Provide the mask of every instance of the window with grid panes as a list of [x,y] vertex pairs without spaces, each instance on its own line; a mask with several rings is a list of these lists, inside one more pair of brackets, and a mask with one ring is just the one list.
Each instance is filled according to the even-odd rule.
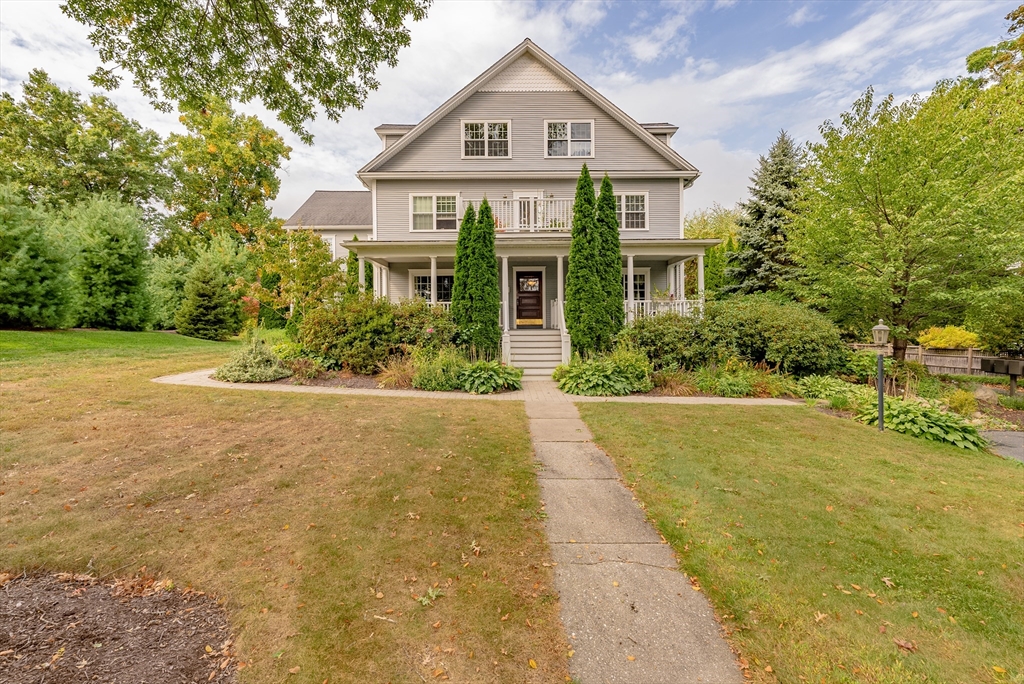
[[[454,276],[452,275],[437,275],[437,302],[450,302],[451,298]],[[414,296],[430,301],[430,275],[414,275]]]
[[509,122],[463,122],[463,156],[468,157],[485,157],[506,158],[510,156],[509,149],[510,142],[509,127]]
[[620,228],[626,230],[642,230],[647,228],[646,215],[646,195],[630,195],[624,194],[616,196],[616,215]]
[[[647,288],[646,273],[638,273],[634,272],[633,281],[633,300],[642,301],[646,300]],[[628,300],[627,282],[628,274],[623,271],[622,278],[623,298]]]
[[412,229],[416,231],[423,230],[457,230],[458,226],[457,217],[457,196],[450,195],[413,196],[412,201]]
[[592,122],[570,122],[547,122],[547,156],[552,157],[592,157],[593,127]]

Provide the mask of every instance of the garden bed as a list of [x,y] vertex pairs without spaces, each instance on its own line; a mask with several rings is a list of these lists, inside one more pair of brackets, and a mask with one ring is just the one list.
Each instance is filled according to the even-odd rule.
[[0,575],[4,600],[0,609],[0,669],[5,672],[4,681],[13,684],[55,681],[66,683],[99,681],[167,684],[198,681],[221,683],[236,681],[235,671],[243,666],[234,659],[225,613],[210,596],[188,590],[180,591],[166,583],[137,578],[103,583],[91,576],[65,573],[52,576],[23,576],[11,580],[10,575]]

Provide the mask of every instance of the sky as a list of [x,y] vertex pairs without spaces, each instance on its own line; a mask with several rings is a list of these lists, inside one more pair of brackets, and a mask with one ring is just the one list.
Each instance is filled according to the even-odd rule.
[[[281,132],[293,150],[281,173],[281,191],[273,205],[276,215],[287,218],[315,190],[363,189],[354,173],[381,150],[373,128],[382,123],[417,123],[527,36],[638,121],[668,121],[680,127],[671,144],[703,173],[685,197],[688,211],[743,201],[759,154],[765,153],[782,128],[801,142],[816,140],[821,122],[837,119],[867,88],[902,99],[929,92],[937,80],[963,75],[966,54],[1006,37],[1006,15],[1019,1],[927,2],[839,2],[707,0],[690,2],[575,0],[556,2],[528,0],[435,0],[425,20],[411,24],[411,45],[400,52],[398,66],[379,71],[380,86],[359,110],[348,111],[337,124],[321,117],[308,127],[314,136],[313,146],[305,145],[256,102],[237,107],[258,116]],[[18,96],[31,68],[43,68],[58,85],[85,93],[96,91],[86,78],[101,62],[88,41],[86,28],[61,14],[59,3],[47,0],[0,0],[0,89]],[[159,113],[130,84],[108,94],[127,115],[164,135],[182,131],[176,115]]]

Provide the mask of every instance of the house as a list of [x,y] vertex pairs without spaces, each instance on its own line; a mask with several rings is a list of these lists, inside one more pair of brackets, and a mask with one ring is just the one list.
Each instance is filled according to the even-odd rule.
[[[640,124],[527,39],[417,124],[384,124],[376,129],[383,149],[356,174],[368,192],[314,194],[286,225],[303,225],[321,232],[337,252],[353,248],[358,253],[360,271],[372,267],[374,293],[396,301],[417,296],[445,306],[450,302],[457,231],[466,206],[487,198],[495,215],[502,293],[503,357],[535,374],[549,373],[558,363],[567,360],[570,347],[562,315],[575,186],[583,163],[587,164],[597,185],[607,172],[617,192],[623,264],[624,305],[629,318],[670,310],[686,314],[699,308],[703,300],[703,255],[717,240],[687,240],[684,235],[684,193],[700,173],[669,145],[678,127],[665,122]],[[682,296],[686,268],[697,269],[697,299]],[[348,234],[356,219],[368,221],[356,244]]]

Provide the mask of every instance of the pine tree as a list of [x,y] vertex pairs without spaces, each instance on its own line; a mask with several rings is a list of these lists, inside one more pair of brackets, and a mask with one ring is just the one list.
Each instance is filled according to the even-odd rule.
[[778,290],[784,281],[793,277],[796,267],[795,262],[788,250],[788,231],[796,208],[798,188],[806,155],[786,132],[782,130],[767,155],[759,157],[759,167],[752,178],[751,199],[742,205],[743,215],[740,220],[739,249],[729,254],[726,276],[733,281],[723,291],[745,294]]
[[229,277],[219,268],[212,255],[206,254],[200,257],[190,272],[185,285],[185,298],[175,317],[176,327],[180,334],[203,339],[222,340],[238,332],[241,327],[241,311],[235,295],[230,289]]
[[468,221],[465,216],[456,247],[455,283],[460,283],[459,302],[458,308],[453,291],[452,315],[467,343],[478,352],[491,355],[500,349],[501,337],[500,315],[501,299],[495,243],[495,225],[491,208],[485,197],[475,221],[470,214]]
[[470,304],[468,290],[470,254],[476,226],[476,214],[473,206],[470,202],[466,208],[457,238],[454,262],[454,273],[451,298],[451,314],[457,325],[468,325]]
[[622,286],[622,260],[619,227],[616,211],[616,201],[612,184],[607,174],[605,174],[597,201],[595,217],[595,242],[598,260],[595,264],[600,268],[599,279],[603,285],[602,314],[598,321],[596,342],[598,349],[606,350],[611,347],[613,337],[621,330],[625,320]]
[[27,202],[12,186],[4,185],[0,187],[0,328],[15,327],[59,327],[65,323],[70,309],[71,282],[67,275],[67,259],[48,234],[48,216],[40,209],[30,207]]
[[573,208],[573,221],[566,279],[565,298],[565,321],[574,349],[582,353],[597,351],[600,347],[600,321],[604,312],[603,303],[605,294],[604,285],[599,277],[598,239],[595,214],[596,200],[593,181],[585,163],[578,180]]
[[148,238],[140,209],[105,197],[98,197],[77,205],[71,212],[67,227],[77,239],[80,246],[73,263],[72,275],[77,287],[79,297],[78,326],[120,330],[140,330],[146,328],[152,317],[150,294],[147,286]]

